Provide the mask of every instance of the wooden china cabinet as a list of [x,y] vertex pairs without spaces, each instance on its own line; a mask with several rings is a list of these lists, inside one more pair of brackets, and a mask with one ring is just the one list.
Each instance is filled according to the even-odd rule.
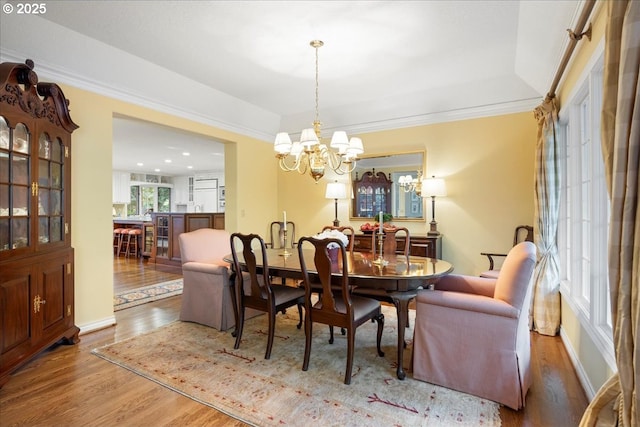
[[11,374],[38,353],[61,340],[69,344],[78,342],[79,329],[74,323],[74,253],[71,244],[71,133],[79,127],[70,119],[67,101],[57,84],[39,82],[31,59],[23,63],[0,63],[0,184],[0,387],[7,382]]
[[356,178],[353,182],[354,194],[352,211],[356,217],[374,217],[381,211],[387,213],[391,213],[391,191],[392,181],[386,176],[384,172],[376,172],[374,168],[372,171],[364,172],[360,179],[356,172]]

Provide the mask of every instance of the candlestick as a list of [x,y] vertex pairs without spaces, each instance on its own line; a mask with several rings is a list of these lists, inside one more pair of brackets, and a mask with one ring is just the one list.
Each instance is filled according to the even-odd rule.
[[283,211],[283,223],[284,221],[283,231],[286,231],[287,229],[287,224],[286,211]]
[[290,256],[291,256],[291,251],[290,253],[287,249],[287,230],[285,229],[283,229],[283,250],[279,255],[284,257],[286,258]]

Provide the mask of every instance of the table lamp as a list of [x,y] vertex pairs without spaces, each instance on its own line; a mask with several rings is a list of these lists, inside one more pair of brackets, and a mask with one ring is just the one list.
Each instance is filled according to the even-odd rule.
[[334,199],[335,209],[335,218],[332,224],[337,227],[339,226],[338,213],[338,199],[346,199],[346,188],[345,184],[335,181],[327,184],[325,198],[330,199]]
[[430,223],[430,229],[427,234],[430,236],[437,236],[441,234],[437,229],[437,223],[435,220],[435,197],[443,197],[447,195],[446,187],[445,182],[442,178],[437,178],[433,175],[432,178],[424,179],[422,182],[422,198],[431,197],[432,201],[432,219]]

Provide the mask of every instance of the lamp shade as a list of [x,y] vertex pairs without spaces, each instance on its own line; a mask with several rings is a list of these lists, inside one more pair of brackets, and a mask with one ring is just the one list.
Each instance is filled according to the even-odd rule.
[[446,187],[444,179],[440,178],[436,178],[433,176],[432,178],[424,179],[422,182],[422,197],[431,197],[433,196],[438,197],[442,197],[447,195]]
[[274,150],[279,153],[285,154],[291,152],[292,142],[287,132],[282,132],[277,134],[274,144]]
[[347,198],[346,192],[346,188],[345,183],[336,182],[328,183],[326,189],[325,197],[328,199],[343,199]]

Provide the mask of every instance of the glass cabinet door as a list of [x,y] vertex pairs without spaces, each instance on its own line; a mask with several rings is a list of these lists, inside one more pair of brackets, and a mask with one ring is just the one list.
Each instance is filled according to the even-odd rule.
[[23,248],[30,246],[30,196],[33,190],[31,174],[30,137],[29,129],[23,124],[19,122],[13,130],[9,128],[5,119],[0,116],[0,226],[0,251]]
[[64,173],[64,145],[59,138],[52,140],[47,133],[42,133],[39,138],[38,145],[38,184],[37,188],[38,208],[38,244],[44,244],[64,241],[64,199],[65,195],[63,191]]

